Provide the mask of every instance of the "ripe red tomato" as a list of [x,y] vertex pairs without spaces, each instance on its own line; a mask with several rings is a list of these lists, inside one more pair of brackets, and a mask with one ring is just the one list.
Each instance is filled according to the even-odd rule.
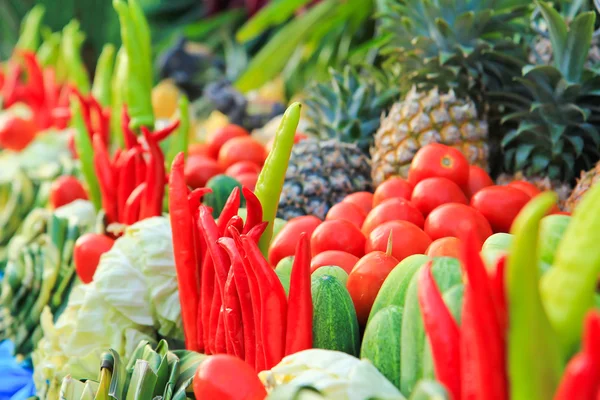
[[204,187],[211,178],[223,172],[220,165],[213,159],[198,155],[190,155],[186,161],[185,166],[185,177],[187,185],[194,189]]
[[237,137],[226,142],[220,149],[218,157],[218,161],[222,168],[225,169],[238,162],[243,161],[249,161],[261,166],[263,165],[267,156],[267,152],[261,143],[249,136]]
[[109,251],[112,247],[114,243],[114,240],[102,234],[87,233],[79,237],[75,243],[73,255],[76,272],[83,283],[90,283],[93,279],[94,274],[98,266],[102,254]]
[[414,186],[422,180],[432,177],[444,177],[449,179],[456,183],[460,188],[466,191],[468,189],[469,175],[469,163],[465,156],[458,150],[454,148],[436,143],[425,146],[418,150],[414,157],[409,169],[408,178],[409,183]]
[[424,226],[424,218],[420,211],[411,203],[407,200],[402,198],[394,198],[386,200],[369,212],[363,224],[362,229],[363,234],[368,237],[372,230],[384,222],[395,220],[403,220],[411,222],[421,228]]
[[352,203],[348,202],[342,202],[333,206],[328,212],[326,216],[326,220],[345,220],[350,222],[360,229],[366,217],[366,213],[360,208],[356,205]]
[[188,146],[188,156],[198,155],[199,156],[203,156],[209,158],[216,159],[212,154],[210,150],[210,146],[206,143],[194,143]]
[[291,218],[283,227],[279,233],[274,237],[270,245],[268,255],[271,265],[277,265],[280,260],[286,257],[294,255],[298,239],[301,233],[305,232],[309,238],[312,235],[314,231],[322,222],[319,218],[310,215]]
[[430,244],[426,251],[426,255],[430,257],[453,257],[459,259],[461,252],[461,240],[457,238],[453,237],[445,237],[436,240]]
[[364,191],[362,192],[356,192],[346,196],[342,202],[348,202],[352,203],[356,205],[360,208],[367,214],[370,212],[373,207],[373,194],[369,192]]
[[240,175],[235,178],[242,186],[254,191],[258,178],[258,174],[254,173],[246,173]]
[[412,194],[411,202],[422,214],[425,218],[434,209],[443,204],[450,203],[455,203],[468,204],[468,200],[459,186],[449,179],[440,177],[434,177],[425,179],[416,184]]
[[353,268],[359,260],[359,258],[352,254],[346,252],[335,250],[329,250],[318,254],[312,258],[311,263],[311,274],[320,267],[325,266],[337,266],[345,270],[349,274]]
[[390,233],[392,234],[392,249],[391,253],[394,258],[400,261],[409,256],[415,254],[423,254],[430,244],[431,240],[427,234],[420,228],[411,222],[405,221],[388,221],[375,228],[370,234],[366,243],[365,252],[368,253],[375,251],[379,251],[386,252]]
[[425,231],[433,241],[440,238],[449,236],[463,238],[470,231],[474,231],[482,246],[484,242],[493,233],[489,223],[485,217],[477,210],[467,205],[454,203],[449,203],[438,207],[430,213],[425,222]]
[[243,174],[252,173],[258,175],[261,171],[261,167],[253,162],[249,161],[241,161],[232,165],[226,169],[225,174],[235,178]]
[[50,188],[49,199],[50,207],[54,209],[58,208],[79,199],[87,199],[88,197],[84,187],[78,179],[72,176],[62,176],[54,180]]
[[16,116],[12,116],[4,119],[1,121],[0,130],[0,148],[15,151],[21,151],[27,147],[35,137],[39,130],[38,126],[34,121]]
[[469,174],[468,189],[466,193],[469,199],[482,188],[494,185],[494,183],[492,179],[489,175],[484,169],[480,167],[472,164],[469,168]]
[[515,188],[527,194],[531,198],[535,197],[536,196],[542,192],[533,184],[529,182],[520,180],[518,181],[514,181],[509,183],[507,186]]
[[[338,250],[347,252],[361,258],[364,254],[365,243],[366,239],[359,229],[350,222],[343,220],[330,220],[322,223],[315,229],[311,237],[311,248],[313,256],[328,250]],[[294,240],[297,241],[297,236]]]
[[528,194],[516,188],[509,186],[492,186],[481,189],[471,200],[471,206],[479,211],[489,222],[494,232],[509,232],[512,224],[514,220],[523,207],[528,203],[531,198]]
[[231,139],[238,137],[246,137],[250,135],[248,131],[242,127],[234,124],[230,124],[208,134],[207,138],[207,142],[209,147],[209,153],[212,158],[217,159],[219,153],[222,146]]
[[367,254],[359,260],[349,275],[347,283],[347,288],[355,306],[359,324],[363,327],[366,323],[373,304],[378,293],[383,283],[389,274],[394,268],[398,264],[398,260],[391,256],[379,251],[375,251]]
[[217,354],[209,357],[199,365],[194,376],[193,383],[193,387],[195,398],[200,399],[241,400],[263,400],[267,395],[266,390],[253,368],[241,359],[232,355],[222,354]]
[[399,177],[392,177],[387,180],[377,187],[374,193],[373,200],[373,208],[380,204],[384,201],[391,198],[402,198],[410,200],[412,191],[413,191],[413,186],[411,185],[405,180]]

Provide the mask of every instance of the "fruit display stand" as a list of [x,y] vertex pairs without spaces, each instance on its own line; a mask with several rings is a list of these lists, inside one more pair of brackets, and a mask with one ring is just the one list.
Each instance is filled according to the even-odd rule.
[[92,66],[84,43],[104,41],[74,19],[57,32],[51,31],[46,8],[38,3],[23,19],[11,56],[0,64],[0,400],[250,400],[307,399],[374,400],[462,399],[597,400],[600,395],[600,253],[596,247],[600,215],[600,110],[597,106],[599,78],[596,2],[375,0],[146,2],[139,0],[113,0],[111,11],[120,31],[120,43],[107,42]]

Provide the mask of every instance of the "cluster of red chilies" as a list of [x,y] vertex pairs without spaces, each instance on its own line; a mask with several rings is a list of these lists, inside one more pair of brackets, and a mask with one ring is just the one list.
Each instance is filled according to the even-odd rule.
[[145,127],[141,128],[143,136],[138,138],[129,126],[130,120],[126,107],[123,108],[122,121],[122,131],[126,148],[116,150],[111,158],[108,148],[110,140],[110,109],[101,107],[92,95],[84,96],[75,91],[80,103],[84,122],[92,141],[94,168],[99,181],[103,210],[105,211],[108,224],[115,223],[130,225],[140,220],[162,215],[164,192],[167,176],[165,168],[165,159],[159,144],[178,128],[179,120],[162,129],[152,133]]
[[[433,277],[430,263],[423,269],[419,278],[419,296],[425,329],[430,340],[437,379],[446,386],[453,399],[490,399],[505,400],[509,398],[509,389],[506,358],[506,349],[508,318],[505,285],[505,257],[501,257],[490,275],[487,271],[477,249],[475,236],[471,235],[466,240],[461,262],[466,273],[466,279],[461,322],[460,328],[448,309]],[[582,351],[569,361],[553,400],[600,399],[600,311],[591,311],[587,317]]]
[[273,268],[263,256],[257,244],[267,225],[262,219],[262,206],[254,193],[246,188],[241,189],[247,204],[247,217],[245,222],[237,215],[240,204],[240,191],[236,187],[231,193],[218,220],[213,220],[211,208],[200,204],[200,200],[210,189],[203,188],[190,192],[185,182],[183,153],[174,159],[169,182],[169,206],[186,344],[188,349],[209,354],[226,353],[240,357],[259,371],[273,367],[285,356],[312,347],[312,302],[310,288],[310,250],[308,237],[301,236],[297,247],[291,275],[289,297],[287,299],[284,289]]
[[431,345],[437,379],[446,386],[453,399],[495,399],[502,400],[508,398],[508,381],[506,363],[506,348],[507,306],[504,287],[505,277],[505,258],[500,258],[492,274],[488,273],[479,255],[476,236],[470,234],[465,241],[465,248],[462,255],[462,262],[466,275],[461,324],[460,328],[446,306],[433,277],[430,263],[422,270],[419,279],[419,297],[424,323]]
[[[32,110],[32,118],[40,131],[53,127],[60,129],[65,129],[70,119],[69,108],[69,99],[72,89],[69,85],[62,85],[57,83],[55,69],[48,67],[42,69],[34,53],[29,51],[19,51],[8,63],[6,75],[0,75],[0,95],[3,100],[3,107],[8,108],[17,103],[24,103]],[[26,73],[27,80],[23,79]]]

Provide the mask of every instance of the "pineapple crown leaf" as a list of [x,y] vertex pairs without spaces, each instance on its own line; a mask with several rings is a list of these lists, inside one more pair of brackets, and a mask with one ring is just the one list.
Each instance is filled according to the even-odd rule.
[[574,19],[569,28],[565,20],[556,9],[549,4],[539,0],[536,1],[545,20],[548,25],[548,29],[554,55],[554,60],[555,66],[569,82],[577,82],[581,80],[585,62],[589,51],[594,30],[595,16],[594,12],[585,12],[580,14]]

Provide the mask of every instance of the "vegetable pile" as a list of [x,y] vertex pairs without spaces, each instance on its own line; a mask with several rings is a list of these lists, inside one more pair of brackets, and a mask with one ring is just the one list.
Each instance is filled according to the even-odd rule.
[[[20,39],[7,63],[0,64],[0,340],[1,398],[51,400],[339,399],[344,400],[498,399],[557,400],[598,400],[600,396],[600,253],[596,246],[600,221],[600,116],[596,105],[600,50],[594,30],[598,4],[583,2],[372,0],[178,2],[143,4],[135,0],[112,1],[122,41],[105,44],[94,68],[89,68],[85,36],[75,20],[56,33],[48,27],[44,6],[35,6],[22,23]],[[194,18],[204,11],[207,18],[179,30],[169,20]],[[177,29],[184,36],[168,42]]]

